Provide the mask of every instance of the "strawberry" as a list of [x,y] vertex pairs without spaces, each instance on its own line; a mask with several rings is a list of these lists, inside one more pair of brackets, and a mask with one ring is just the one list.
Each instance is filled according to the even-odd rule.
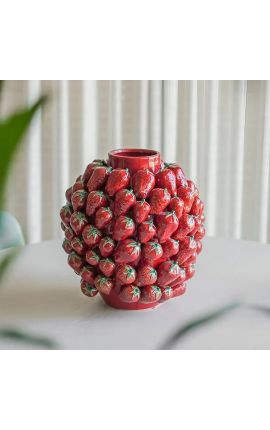
[[115,264],[111,259],[107,258],[105,259],[101,259],[99,262],[99,268],[102,273],[107,277],[109,277],[113,275],[115,268]]
[[173,297],[173,288],[169,286],[168,286],[161,288],[162,295],[161,297],[161,301],[169,300],[169,299]]
[[85,265],[82,269],[80,274],[83,280],[84,280],[88,283],[92,285],[93,285],[95,277],[95,273],[94,269],[90,266],[89,265]]
[[179,224],[179,221],[174,211],[170,212],[164,212],[156,216],[157,233],[157,237],[158,237],[160,243],[165,243],[170,237],[177,229]]
[[194,239],[197,241],[202,239],[205,235],[205,229],[203,225],[200,225],[198,229],[194,236]]
[[113,284],[111,279],[101,275],[97,275],[95,278],[94,282],[95,286],[100,293],[106,294],[109,295],[113,287]]
[[193,263],[195,264],[197,257],[196,247],[195,249],[189,258],[182,263],[181,266],[184,268],[188,267],[189,264]]
[[188,264],[185,268],[186,275],[186,279],[184,280],[187,280],[193,277],[195,273],[195,264],[193,263]]
[[153,303],[159,301],[162,295],[162,293],[161,288],[155,285],[148,285],[150,286],[145,286],[142,290],[141,297],[141,301],[145,303]]
[[154,188],[155,184],[155,175],[147,169],[141,169],[143,170],[139,170],[133,175],[132,180],[132,186],[134,190],[134,192],[137,198],[143,199],[147,198],[152,189]]
[[100,241],[102,237],[102,232],[92,225],[89,224],[85,226],[82,232],[82,236],[85,243],[89,246],[93,246],[97,245]]
[[141,292],[139,288],[133,285],[127,285],[129,286],[124,286],[121,290],[119,294],[119,298],[124,302],[129,303],[133,303],[138,302],[140,298]]
[[111,209],[108,207],[102,207],[98,209],[95,215],[95,224],[97,228],[102,229],[103,229],[108,226],[113,218],[113,215]]
[[184,212],[181,218],[180,217],[178,228],[172,237],[177,240],[181,240],[190,233],[194,229],[195,225],[195,221],[193,216],[188,214]]
[[150,210],[150,214],[159,214],[165,210],[165,209],[168,205],[170,201],[170,193],[166,190],[168,189],[159,188],[155,188],[151,191],[150,196],[150,204],[151,208]]
[[154,284],[156,282],[157,278],[157,271],[150,265],[149,264],[145,264],[140,266],[137,271],[136,284],[136,285],[140,287]]
[[141,248],[140,244],[132,239],[126,239],[121,242],[119,242],[117,247],[114,252],[114,259],[116,263],[131,263],[137,260],[140,256],[141,252]]
[[138,236],[139,240],[141,243],[145,243],[151,240],[156,234],[156,228],[154,224],[152,219],[150,219],[150,220],[142,222],[139,226],[138,229]]
[[116,219],[114,227],[113,235],[113,239],[118,241],[126,239],[131,236],[132,236],[135,230],[135,226],[134,221],[130,218],[123,215],[121,215]]
[[72,193],[75,193],[76,191],[83,190],[85,189],[85,185],[83,181],[82,182],[82,178],[80,175],[76,180],[76,181],[72,187]]
[[183,271],[176,261],[168,260],[162,263],[161,263],[159,267],[158,268],[158,272],[157,285],[164,287],[168,285],[183,275],[182,271]]
[[162,258],[167,259],[177,254],[179,250],[179,243],[177,240],[170,238],[166,241],[166,242],[162,244],[163,254]]
[[190,236],[194,236],[195,234],[202,225],[202,222],[200,217],[198,216],[193,216],[195,225],[194,226],[193,230],[189,233]]
[[111,222],[107,225],[105,229],[106,235],[110,236],[114,235],[113,234],[115,223],[115,219],[113,218]]
[[71,253],[73,249],[70,241],[65,238],[62,244],[62,248],[64,249],[66,253],[70,254]]
[[175,287],[173,290],[173,297],[176,297],[182,295],[186,292],[186,285],[185,283],[181,283],[176,286]]
[[71,205],[64,205],[60,210],[60,216],[63,223],[67,226],[69,226],[71,216],[73,212],[72,207]]
[[82,231],[88,223],[87,219],[84,213],[77,211],[71,215],[70,221],[70,225],[75,233],[77,235],[81,235]]
[[197,254],[200,254],[202,250],[202,243],[200,240],[196,242],[196,250]]
[[88,196],[87,198],[86,209],[86,215],[90,216],[94,214],[96,210],[100,208],[101,207],[105,207],[107,203],[107,200],[103,192],[101,191],[91,191]]
[[169,204],[169,208],[172,212],[172,209],[176,214],[177,218],[180,219],[182,215],[184,207],[184,202],[180,197],[176,196],[172,197]]
[[125,188],[129,185],[130,179],[130,175],[128,171],[128,169],[122,169],[118,168],[112,170],[107,182],[105,189],[108,195],[111,197],[118,191]]
[[159,171],[155,177],[156,181],[156,187],[159,188],[166,188],[171,195],[171,197],[175,195],[177,190],[176,185],[176,179],[175,175],[173,171],[167,168],[164,169]]
[[63,232],[65,233],[65,232],[67,228],[63,222],[61,220],[60,226]]
[[147,263],[151,263],[161,258],[163,254],[163,250],[161,245],[157,242],[151,241],[152,242],[147,242],[147,243],[143,245],[143,257]]
[[179,165],[172,163],[170,164],[166,164],[166,167],[173,171],[175,175],[176,180],[176,184],[177,188],[183,186],[187,186],[187,181],[183,171]]
[[85,208],[88,193],[84,190],[77,190],[79,191],[75,191],[72,195],[71,200],[74,211],[81,210]]
[[67,240],[71,241],[73,238],[75,236],[73,231],[71,227],[67,227],[69,228],[66,228],[65,232],[65,236]]
[[131,266],[127,264],[121,264],[117,266],[116,273],[116,279],[121,285],[125,284],[124,285],[132,284],[135,280],[136,276],[136,272],[134,268]]
[[97,295],[98,291],[95,286],[92,285],[83,280],[81,280],[81,290],[83,293],[85,295],[89,297],[93,297]]
[[66,190],[65,195],[66,199],[68,203],[71,203],[72,189],[72,187],[70,187]]
[[138,201],[136,202],[133,208],[133,213],[135,222],[139,224],[146,220],[150,211],[150,205],[144,199],[140,201]]
[[86,250],[86,246],[83,240],[80,238],[76,236],[72,239],[71,244],[71,245],[73,249],[78,255],[82,255],[84,254]]
[[80,272],[80,271],[83,266],[83,259],[78,255],[74,252],[71,252],[68,257],[68,263],[76,272]]
[[198,196],[199,193],[197,187],[195,185],[192,180],[187,180],[188,187],[191,189],[194,195],[194,197]]
[[132,190],[126,189],[122,189],[115,194],[114,207],[114,214],[117,218],[117,216],[126,214],[130,209],[136,202],[136,198]]
[[100,258],[98,254],[94,251],[92,250],[88,250],[85,255],[85,259],[87,263],[93,266],[97,266],[99,263]]
[[196,249],[197,244],[193,237],[189,236],[186,236],[185,238],[180,241],[179,242],[179,251],[175,259],[178,263],[180,265],[182,265],[185,261],[191,257]]
[[99,166],[94,169],[90,178],[87,183],[87,187],[89,192],[93,191],[98,190],[103,187],[106,182],[112,168],[108,168],[104,166]]
[[177,194],[184,202],[184,211],[188,213],[189,213],[192,207],[194,200],[195,196],[194,193],[191,188],[187,186],[188,187],[179,187],[177,190]]
[[203,203],[199,197],[197,195],[194,199],[190,212],[190,214],[197,215],[197,216],[201,215],[201,214],[203,210]]
[[108,237],[103,237],[100,242],[99,245],[100,255],[101,253],[102,257],[108,257],[113,253],[115,246],[115,244],[112,238],[107,236]]
[[84,183],[87,183],[91,176],[95,168],[103,165],[103,162],[100,160],[96,161],[95,161],[87,165],[87,166],[82,176],[82,179]]

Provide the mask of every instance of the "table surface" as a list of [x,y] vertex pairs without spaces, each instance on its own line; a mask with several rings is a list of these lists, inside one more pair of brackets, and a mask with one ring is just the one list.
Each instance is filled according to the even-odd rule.
[[[92,299],[82,295],[80,291],[79,279],[66,264],[66,255],[62,250],[60,241],[50,241],[24,247],[1,285],[0,318],[0,328],[7,327],[19,328],[32,334],[46,336],[54,340],[58,349],[158,349],[171,334],[193,319],[234,301],[239,300],[258,305],[270,306],[270,245],[264,245],[253,242],[211,238],[205,238],[204,249],[198,261],[196,275],[188,284],[187,294],[167,302],[155,309],[140,311],[128,311],[116,310],[106,306],[99,296]],[[217,320],[200,327],[178,340],[172,348],[179,349],[270,349],[270,314],[247,308],[240,308],[232,311]],[[33,347],[26,344],[1,339],[0,349],[25,349]]]

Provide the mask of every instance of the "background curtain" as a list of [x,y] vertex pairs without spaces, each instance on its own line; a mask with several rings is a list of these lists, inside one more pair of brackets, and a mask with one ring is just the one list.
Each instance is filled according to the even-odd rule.
[[34,242],[61,237],[58,212],[64,201],[64,191],[83,170],[87,163],[95,158],[105,158],[110,149],[124,147],[144,147],[161,151],[164,160],[180,162],[187,176],[196,182],[206,206],[207,234],[211,235],[248,239],[264,242],[270,242],[269,202],[270,118],[270,85],[268,81],[6,81],[2,96],[0,112],[1,116],[32,101],[41,94],[47,94],[49,99],[43,110],[37,116],[14,163],[7,196],[7,209],[15,215],[21,224],[28,242]]

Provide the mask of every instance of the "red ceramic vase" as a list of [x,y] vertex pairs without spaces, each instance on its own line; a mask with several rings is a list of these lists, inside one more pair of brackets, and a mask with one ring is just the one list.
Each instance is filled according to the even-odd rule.
[[67,204],[61,208],[60,214],[62,222],[61,226],[65,234],[63,246],[68,255],[68,263],[81,278],[81,290],[87,297],[93,297],[99,293],[107,304],[116,308],[130,310],[153,308],[167,300],[182,295],[186,290],[186,282],[194,275],[196,259],[202,248],[201,241],[205,233],[204,226],[204,205],[199,196],[198,190],[193,182],[187,179],[179,165],[161,161],[158,151],[143,149],[119,149],[110,152],[108,161],[95,160],[86,167],[85,171],[66,192]]

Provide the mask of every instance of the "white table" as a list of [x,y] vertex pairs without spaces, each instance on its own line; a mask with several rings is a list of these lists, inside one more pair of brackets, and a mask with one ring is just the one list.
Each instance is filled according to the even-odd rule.
[[[254,242],[207,238],[204,242],[204,249],[198,261],[196,277],[189,282],[188,291],[184,296],[171,300],[154,310],[138,311],[123,311],[110,308],[105,305],[100,297],[86,298],[80,292],[79,279],[66,264],[66,255],[62,249],[60,241],[50,241],[25,247],[2,284],[0,291],[0,327],[18,327],[31,333],[50,337],[57,342],[57,347],[61,349],[156,349],[178,328],[192,319],[232,301],[240,299],[252,303],[270,306],[270,245],[261,245]],[[270,349],[270,315],[245,308],[235,310],[219,319],[188,334],[175,344],[174,348],[187,349]],[[0,343],[0,349],[26,349],[32,346],[2,339]]]

